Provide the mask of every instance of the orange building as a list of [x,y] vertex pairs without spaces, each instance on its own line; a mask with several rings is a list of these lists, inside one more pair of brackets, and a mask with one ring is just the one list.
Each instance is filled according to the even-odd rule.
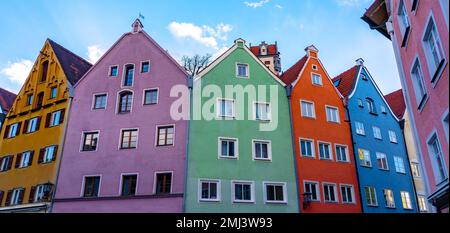
[[302,213],[350,213],[361,212],[360,197],[352,143],[350,126],[347,120],[342,96],[334,86],[330,78],[318,57],[318,50],[314,46],[310,46],[305,49],[307,54],[283,74],[281,79],[290,86],[290,98],[297,171],[297,176]]
[[6,117],[1,133],[0,154],[0,212],[47,212],[50,207],[57,175],[62,146],[73,90],[73,86],[91,66],[91,64],[49,39],[45,43],[27,79],[22,87]]

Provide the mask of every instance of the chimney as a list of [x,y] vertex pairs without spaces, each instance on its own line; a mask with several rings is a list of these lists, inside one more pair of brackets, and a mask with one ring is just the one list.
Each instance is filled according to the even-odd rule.
[[313,45],[311,45],[307,47],[306,46],[305,50],[309,58],[310,56],[313,57],[317,58],[318,56],[318,52],[319,52],[317,48]]

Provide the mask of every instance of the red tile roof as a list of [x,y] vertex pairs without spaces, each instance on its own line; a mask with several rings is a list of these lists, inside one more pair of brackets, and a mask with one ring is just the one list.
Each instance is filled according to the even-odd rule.
[[402,119],[406,109],[406,105],[405,105],[403,93],[401,88],[398,90],[393,92],[389,94],[384,96],[390,107],[396,116],[400,119]]
[[[278,53],[278,49],[276,44],[270,44],[272,45],[267,45],[267,55],[277,55]],[[250,49],[252,53],[256,56],[259,56],[260,54],[260,46],[251,46]]]
[[69,50],[58,44],[50,39],[48,40],[56,55],[69,82],[73,85],[93,66],[89,62],[75,54]]
[[0,88],[0,105],[2,109],[4,112],[8,112],[10,109],[15,100],[16,96],[16,94],[10,92],[4,89]]
[[284,72],[280,78],[286,85],[290,85],[296,80],[304,66],[306,62],[308,57],[306,55],[303,57],[296,63],[294,65]]
[[340,92],[344,97],[347,97],[353,89],[355,84],[356,76],[359,69],[359,65],[356,65],[351,68],[336,77],[332,79],[333,83],[336,84],[336,82],[340,82],[335,85]]

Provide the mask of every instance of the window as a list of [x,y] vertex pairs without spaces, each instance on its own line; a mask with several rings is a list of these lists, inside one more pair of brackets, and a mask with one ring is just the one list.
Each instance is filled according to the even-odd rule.
[[312,140],[302,139],[301,138],[300,143],[301,155],[307,157],[315,157],[314,152],[314,144]]
[[358,107],[363,108],[364,108],[364,105],[362,99],[357,99]]
[[344,162],[349,162],[348,151],[348,150],[347,146],[340,145],[336,145],[335,147],[336,151],[336,157],[337,161]]
[[94,109],[104,109],[106,108],[107,98],[107,94],[99,94],[94,96]]
[[359,135],[365,135],[365,131],[364,124],[360,122],[355,122],[356,129],[356,133]]
[[61,124],[62,124],[63,120],[64,120],[63,115],[63,110],[58,110],[60,111],[57,111],[47,114],[47,119],[45,120],[49,122],[47,123],[46,121],[46,126],[51,127],[57,126]]
[[57,97],[57,87],[52,87],[50,93],[50,99],[53,99]]
[[330,122],[339,123],[340,121],[339,116],[339,112],[337,108],[333,107],[326,107],[326,111],[327,121]]
[[122,92],[119,96],[119,111],[118,111],[120,114],[127,113],[131,112],[133,100],[133,93],[129,91],[124,91],[126,92]]
[[390,142],[394,143],[398,143],[397,138],[397,136],[395,132],[391,130],[388,131],[389,134]]
[[44,61],[41,66],[41,76],[40,80],[41,82],[45,82],[47,78],[48,69],[49,61]]
[[150,105],[157,104],[158,102],[158,89],[153,89],[149,90],[145,90],[144,95],[144,105]]
[[318,182],[311,182],[307,181],[309,182],[304,182],[304,184],[305,194],[309,194],[309,197],[311,201],[320,201],[320,195],[318,187]]
[[174,132],[175,134],[174,126],[161,126],[157,128],[158,135],[157,138],[157,146],[170,146],[174,144]]
[[113,77],[116,77],[118,74],[118,66],[112,66],[110,67],[109,76]]
[[388,189],[384,189],[383,192],[384,190],[384,196],[387,209],[388,208],[395,208],[395,203],[393,194],[392,190]]
[[136,194],[137,184],[137,178],[138,178],[137,174],[132,174],[130,175],[122,175],[122,183],[121,192],[121,196],[133,196]]
[[387,158],[386,154],[378,152],[376,152],[377,161],[377,165],[379,169],[384,170],[389,170]]
[[40,108],[42,106],[44,97],[44,92],[40,92],[37,97],[36,108]]
[[138,130],[136,129],[131,129],[127,130],[122,130],[121,139],[121,144],[120,149],[133,149],[137,148],[138,136]]
[[156,188],[155,193],[158,194],[170,194],[171,192],[172,177],[172,173],[157,173],[156,176]]
[[424,80],[422,71],[421,66],[418,59],[416,59],[411,72],[411,76],[413,85],[414,92],[417,105],[417,108],[420,109],[422,108],[424,103],[427,96],[427,92],[425,88]]
[[406,8],[404,4],[403,0],[400,3],[398,11],[399,22],[399,26],[403,40],[402,45],[403,48],[406,44],[406,41],[409,35],[410,29],[410,24],[409,19]]
[[433,19],[431,17],[427,26],[423,40],[424,44],[424,48],[430,73],[431,81],[433,84],[437,79],[438,75],[443,66],[445,61],[442,44]]
[[387,114],[387,111],[385,106],[381,105],[380,107],[381,111],[383,114]]
[[301,114],[303,117],[314,118],[315,118],[315,114],[314,103],[305,101],[301,101]]
[[314,85],[318,85],[322,86],[322,77],[320,75],[316,74],[312,74],[312,82]]
[[[17,123],[10,125],[9,128],[8,135],[7,133],[7,138],[11,138],[16,137],[19,133],[21,123]],[[8,127],[6,128],[7,130],[8,128]],[[6,130],[5,131],[6,133]]]
[[418,4],[419,0],[411,0],[411,11],[416,11]]
[[55,160],[56,159],[57,147],[58,146],[49,146],[42,149],[41,149],[40,153],[40,157],[39,159],[40,163],[49,163]]
[[381,129],[379,127],[373,126],[373,134],[375,139],[377,139],[382,140]]
[[262,141],[254,140],[253,143],[253,158],[256,160],[271,160],[271,145],[270,141]]
[[265,121],[269,121],[270,119],[270,104],[266,103],[255,103],[255,119],[258,120]]
[[226,158],[237,158],[238,154],[237,145],[237,139],[223,138],[219,138],[219,157]]
[[317,71],[318,69],[317,65],[312,65],[312,69]]
[[368,81],[367,75],[366,75],[363,73],[361,73],[361,76],[362,80],[367,81]]
[[0,161],[1,161],[0,166],[0,172],[4,172],[9,170],[11,169],[13,157],[11,156],[5,156],[7,157],[3,157]]
[[246,64],[237,64],[236,72],[236,76],[239,77],[248,77],[249,75],[248,69],[248,65]]
[[325,184],[323,185],[324,191],[324,201],[327,202],[337,202],[336,185],[332,184]]
[[414,177],[418,177],[422,176],[420,174],[420,168],[418,163],[413,162],[411,164],[411,168],[412,174]]
[[404,210],[405,209],[412,209],[412,206],[409,192],[403,191],[401,191],[401,197]]
[[438,139],[436,134],[434,134],[428,142],[428,144],[432,166],[436,183],[439,184],[444,180],[447,178],[445,165],[443,158],[443,154],[440,143]]
[[373,100],[369,98],[366,98],[367,105],[369,112],[369,113],[374,114],[376,114],[376,110],[375,105]]
[[24,193],[24,189],[22,188],[18,189],[14,189],[12,192],[11,199],[9,200],[9,204],[12,205],[17,205],[22,204]]
[[83,196],[86,197],[98,197],[99,193],[100,181],[100,176],[92,176],[88,177],[85,177],[84,180],[84,189]]
[[427,202],[425,197],[420,195],[418,196],[418,200],[419,208],[420,212],[428,212]]
[[96,151],[98,142],[99,134],[98,132],[87,132],[83,133],[83,138],[82,151]]
[[[52,186],[54,185],[48,185],[44,184],[33,187],[30,193],[30,201],[32,198],[32,202],[40,202],[45,200],[49,200],[49,196],[51,192],[53,187]],[[35,195],[32,195],[33,194]]]
[[405,168],[403,158],[396,156],[394,156],[394,160],[396,172],[405,174],[406,172],[405,173]]
[[331,144],[319,142],[318,144],[319,148],[319,158],[323,160],[332,160]]
[[220,181],[214,180],[201,180],[199,181],[200,201],[219,201],[220,199]]
[[284,183],[264,183],[265,201],[267,203],[286,203],[286,184]]
[[342,203],[346,204],[355,203],[354,200],[354,193],[353,186],[349,185],[341,185],[340,188],[341,186]]
[[368,206],[377,206],[378,204],[376,195],[376,191],[374,187],[371,187],[367,186],[364,188],[365,192],[365,196],[366,202]]
[[125,72],[124,77],[123,86],[128,87],[133,85],[134,71],[134,65],[126,65],[125,68]]
[[27,167],[31,165],[33,156],[33,152],[29,151],[22,153],[17,156],[16,161],[16,167],[17,169],[17,164],[19,161],[19,165],[18,168],[23,168]]
[[36,117],[29,120],[25,121],[24,130],[26,130],[26,133],[32,133],[38,130],[39,128],[40,121],[40,117]]
[[28,95],[27,97],[26,106],[32,105],[33,101],[33,95]]
[[253,197],[253,183],[251,182],[237,182],[233,181],[232,183],[233,201],[234,202],[253,202],[254,198]]
[[[442,122],[446,138],[447,138],[447,142],[449,138],[449,115],[448,111],[444,114],[447,114],[442,118]],[[1,125],[0,123],[0,127],[1,129]]]
[[360,163],[361,166],[370,167],[372,166],[370,152],[367,150],[362,149],[358,149],[358,151]]
[[145,73],[149,72],[150,68],[150,64],[149,61],[144,61],[146,62],[142,62],[141,65],[141,73]]
[[234,100],[230,100],[220,99],[218,101],[218,116],[221,117],[230,117],[230,118],[234,117]]

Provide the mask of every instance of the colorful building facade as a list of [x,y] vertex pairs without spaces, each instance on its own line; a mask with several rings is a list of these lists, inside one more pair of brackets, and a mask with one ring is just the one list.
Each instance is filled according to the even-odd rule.
[[30,73],[7,115],[1,132],[2,140],[0,146],[0,212],[48,212],[51,205],[61,153],[62,145],[64,138],[68,115],[68,110],[71,106],[73,94],[73,86],[91,66],[88,62],[48,38],[34,64]]
[[417,152],[415,148],[414,140],[412,132],[411,124],[408,113],[406,111],[406,105],[404,101],[404,97],[402,89],[400,89],[389,94],[385,96],[385,99],[398,119],[400,119],[400,124],[403,131],[403,135],[410,163],[411,171],[411,175],[413,176],[414,184],[415,189],[417,197],[417,203],[420,213],[426,213],[430,211],[430,208],[427,200],[426,199],[426,194],[425,183],[423,177],[423,168],[420,162]]
[[410,1],[404,0],[394,1],[376,0],[365,13],[363,18],[372,28],[377,30],[392,41],[400,76],[402,87],[405,93],[405,100],[409,115],[417,151],[425,171],[424,176],[426,183],[427,196],[428,200],[434,207],[437,212],[449,212],[449,173],[449,101],[449,71],[448,67],[449,51],[449,0],[423,1]]
[[359,189],[352,144],[350,126],[346,118],[343,98],[333,84],[318,56],[318,50],[313,46],[309,46],[304,50],[308,53],[282,75],[282,79],[286,84],[291,86],[290,100],[297,171],[297,177],[299,189],[298,197],[302,208],[299,212],[306,213],[354,213],[361,212],[361,207]]
[[185,208],[185,212],[209,212],[234,213],[251,212],[255,213],[270,212],[296,213],[299,209],[298,205],[294,158],[291,140],[291,132],[288,101],[283,83],[251,52],[242,39],[238,39],[232,47],[213,62],[195,78],[193,88],[192,113],[189,134],[189,145]]
[[262,61],[269,69],[269,70],[278,75],[282,71],[280,53],[278,49],[278,45],[276,41],[274,44],[268,44],[264,41],[259,44],[260,45],[254,46],[250,45],[250,49],[252,53]]
[[7,114],[13,103],[16,97],[16,94],[10,92],[2,88],[0,88],[0,132]]
[[184,189],[187,122],[173,119],[171,115],[171,105],[177,98],[171,96],[171,87],[178,85],[186,86],[187,75],[177,62],[144,31],[140,21],[136,20],[132,26],[133,30],[122,35],[118,40],[75,86],[75,96],[68,128],[53,212],[181,212]]
[[399,120],[386,101],[383,95],[365,66],[363,59],[358,59],[356,65],[333,79],[334,84],[345,98],[347,112],[350,123],[356,160],[360,191],[362,199],[363,213],[412,213],[417,212],[417,201],[411,173],[409,160],[403,135]]

